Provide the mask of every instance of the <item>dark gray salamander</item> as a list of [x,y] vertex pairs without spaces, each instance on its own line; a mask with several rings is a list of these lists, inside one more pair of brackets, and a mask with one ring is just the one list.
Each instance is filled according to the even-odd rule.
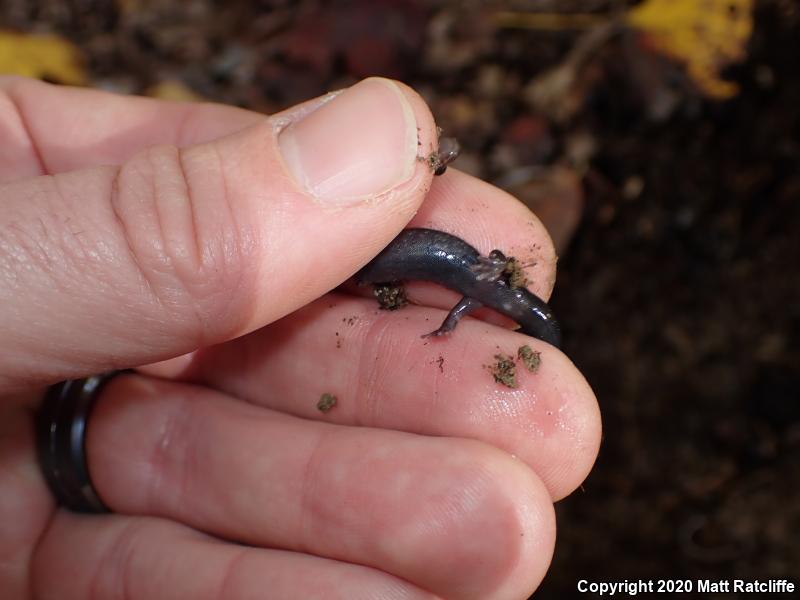
[[433,282],[458,292],[464,296],[450,312],[439,329],[426,335],[437,336],[451,332],[462,317],[483,306],[489,307],[517,322],[521,332],[560,348],[561,338],[560,328],[549,306],[537,296],[524,288],[512,289],[502,274],[508,260],[496,249],[487,257],[482,257],[475,248],[456,236],[432,229],[415,228],[402,231],[381,253],[356,274],[355,280],[361,285],[417,280]]

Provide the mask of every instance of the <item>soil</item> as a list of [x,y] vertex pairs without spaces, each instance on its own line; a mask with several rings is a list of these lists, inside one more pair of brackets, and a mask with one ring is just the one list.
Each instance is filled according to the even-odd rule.
[[[760,4],[747,62],[731,73],[742,86],[741,95],[723,104],[701,103],[657,125],[637,120],[615,92],[619,75],[604,80],[593,127],[599,145],[593,164],[603,185],[588,185],[585,218],[560,266],[554,309],[563,316],[567,352],[585,372],[600,400],[606,434],[598,464],[580,491],[558,505],[560,535],[553,570],[541,590],[542,597],[557,597],[569,592],[576,576],[604,580],[646,578],[737,579],[796,578],[800,557],[800,302],[800,80],[793,57],[800,56],[797,12],[789,20],[776,4]],[[641,194],[627,201],[619,192],[632,177],[642,181]]]
[[[558,504],[559,536],[553,565],[537,598],[575,597],[577,580],[796,578],[800,557],[800,118],[800,10],[793,1],[758,1],[746,61],[725,73],[742,87],[739,95],[722,103],[704,99],[676,66],[646,51],[631,31],[607,42],[580,73],[580,84],[557,104],[569,113],[545,113],[532,109],[529,84],[537,74],[559,63],[583,33],[578,30],[538,31],[495,27],[489,3],[378,0],[273,2],[141,2],[8,0],[0,25],[26,31],[55,31],[84,49],[93,86],[139,94],[161,81],[178,81],[205,98],[270,112],[376,73],[400,78],[424,93],[446,135],[457,137],[464,150],[455,166],[514,189],[523,199],[542,174],[568,171],[582,195],[545,208],[555,230],[573,217],[578,230],[559,239],[561,258],[553,306],[563,323],[566,352],[583,371],[600,399],[605,433],[598,464],[580,490]],[[620,3],[592,0],[536,1],[498,5],[604,14]]]

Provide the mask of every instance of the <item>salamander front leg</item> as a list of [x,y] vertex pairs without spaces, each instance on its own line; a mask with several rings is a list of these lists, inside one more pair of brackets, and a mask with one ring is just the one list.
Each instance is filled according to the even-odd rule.
[[482,303],[474,299],[465,296],[453,307],[446,318],[438,329],[427,334],[422,335],[423,338],[432,337],[438,337],[449,333],[454,330],[459,321],[465,316],[478,309],[484,306]]

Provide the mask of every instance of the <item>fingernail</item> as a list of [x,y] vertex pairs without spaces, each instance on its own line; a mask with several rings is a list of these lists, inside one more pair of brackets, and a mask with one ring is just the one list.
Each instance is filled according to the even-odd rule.
[[344,204],[375,197],[410,179],[414,172],[417,150],[416,120],[410,103],[398,85],[387,79],[372,78],[363,81],[343,91],[317,109],[285,128],[279,135],[279,143],[285,163],[296,180],[315,197],[321,200]]

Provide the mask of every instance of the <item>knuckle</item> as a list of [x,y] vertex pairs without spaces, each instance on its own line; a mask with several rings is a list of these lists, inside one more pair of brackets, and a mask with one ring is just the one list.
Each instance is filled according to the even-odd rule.
[[131,259],[141,278],[158,302],[176,316],[185,320],[205,337],[222,328],[235,328],[234,320],[246,295],[243,290],[248,280],[246,253],[250,247],[240,231],[225,190],[224,173],[214,152],[208,148],[183,151],[171,145],[150,148],[135,156],[119,169],[112,191],[112,209],[128,247]]
[[87,597],[91,599],[107,598],[118,594],[124,597],[133,597],[135,589],[141,585],[141,561],[137,560],[141,553],[142,548],[146,543],[151,527],[146,521],[133,519],[116,531],[105,553],[97,563],[88,584]]
[[190,505],[195,498],[193,491],[197,489],[198,480],[202,480],[202,457],[198,454],[203,451],[199,442],[202,438],[202,416],[198,414],[198,404],[190,392],[186,395],[175,395],[167,410],[162,409],[158,417],[162,419],[158,429],[158,435],[155,439],[146,459],[149,474],[148,479],[142,487],[146,496],[144,500],[148,510],[163,510],[180,512],[180,507]]

